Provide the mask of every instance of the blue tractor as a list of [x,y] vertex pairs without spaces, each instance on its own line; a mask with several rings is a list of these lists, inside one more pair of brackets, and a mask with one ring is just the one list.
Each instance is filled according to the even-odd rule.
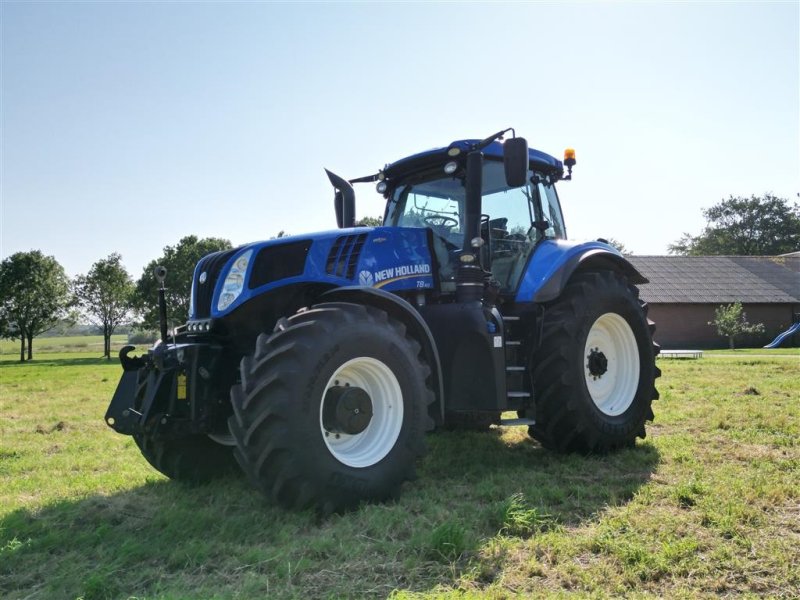
[[[339,511],[367,502],[395,497],[425,451],[425,434],[435,428],[488,429],[492,424],[528,426],[529,434],[550,450],[598,453],[633,445],[653,416],[650,402],[657,397],[654,328],[635,286],[647,281],[616,249],[601,240],[585,243],[568,242],[555,183],[571,177],[575,152],[567,151],[564,162],[530,148],[522,137],[502,138],[510,129],[481,140],[463,140],[396,161],[374,175],[349,181],[327,172],[335,191],[335,209],[339,230],[270,240],[208,255],[195,266],[189,321],[172,333],[167,331],[162,269],[155,274],[161,281],[162,340],[143,356],[131,357],[132,346],[120,351],[123,374],[105,419],[119,433],[132,435],[147,461],[170,478],[200,482],[240,468],[264,494],[286,507]],[[353,183],[372,182],[387,201],[382,227],[356,227]],[[501,418],[512,410],[517,418]]]

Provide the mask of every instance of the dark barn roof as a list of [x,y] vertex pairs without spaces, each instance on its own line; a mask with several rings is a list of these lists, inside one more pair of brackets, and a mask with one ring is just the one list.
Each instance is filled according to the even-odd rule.
[[763,303],[800,304],[800,256],[756,257],[752,256],[626,256],[632,263],[651,283],[639,285],[642,298],[649,303],[709,303],[718,304],[739,301],[743,303]]

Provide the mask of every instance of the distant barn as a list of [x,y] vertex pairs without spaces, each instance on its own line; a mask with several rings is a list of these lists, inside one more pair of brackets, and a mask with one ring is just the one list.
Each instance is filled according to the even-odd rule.
[[[727,348],[727,340],[716,333],[716,328],[707,324],[714,319],[715,309],[721,305],[741,301],[749,322],[765,324],[765,334],[737,336],[737,346],[759,347],[768,343],[800,317],[800,252],[772,257],[738,256],[628,256],[632,263],[651,282],[640,286],[641,296],[650,306],[650,316],[657,324],[655,339],[664,348]],[[800,345],[800,335],[796,335],[787,345]]]

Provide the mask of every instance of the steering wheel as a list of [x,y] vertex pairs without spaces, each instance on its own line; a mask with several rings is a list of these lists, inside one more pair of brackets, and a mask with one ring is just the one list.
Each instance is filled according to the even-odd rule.
[[450,229],[459,225],[459,221],[452,217],[444,215],[429,215],[424,217],[423,218],[423,222],[427,225],[434,228],[446,228]]

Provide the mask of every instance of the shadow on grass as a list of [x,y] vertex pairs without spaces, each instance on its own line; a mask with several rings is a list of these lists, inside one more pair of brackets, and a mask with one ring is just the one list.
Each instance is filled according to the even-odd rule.
[[564,524],[575,523],[605,507],[629,500],[642,485],[648,482],[660,459],[658,449],[650,443],[641,441],[634,447],[602,455],[560,454],[546,450],[519,430],[520,435],[509,439],[500,435],[501,430],[495,429],[486,434],[443,433],[430,436],[430,459],[426,462],[422,481],[430,480],[441,486],[454,485],[469,488],[471,494],[479,494],[486,500],[515,491],[523,491],[532,503],[542,506]]
[[312,513],[286,511],[270,504],[238,477],[196,487],[159,479],[126,491],[51,504],[40,510],[19,509],[0,519],[0,597],[61,597],[108,598],[136,596],[197,597],[385,597],[395,589],[425,590],[454,583],[463,572],[481,563],[480,546],[502,531],[506,536],[531,537],[549,529],[577,525],[609,506],[627,502],[649,479],[659,462],[659,452],[649,443],[602,457],[559,456],[526,439],[508,440],[495,431],[488,433],[440,433],[429,436],[430,451],[416,481],[404,486],[402,498],[394,503],[364,506],[350,513],[322,519]]

